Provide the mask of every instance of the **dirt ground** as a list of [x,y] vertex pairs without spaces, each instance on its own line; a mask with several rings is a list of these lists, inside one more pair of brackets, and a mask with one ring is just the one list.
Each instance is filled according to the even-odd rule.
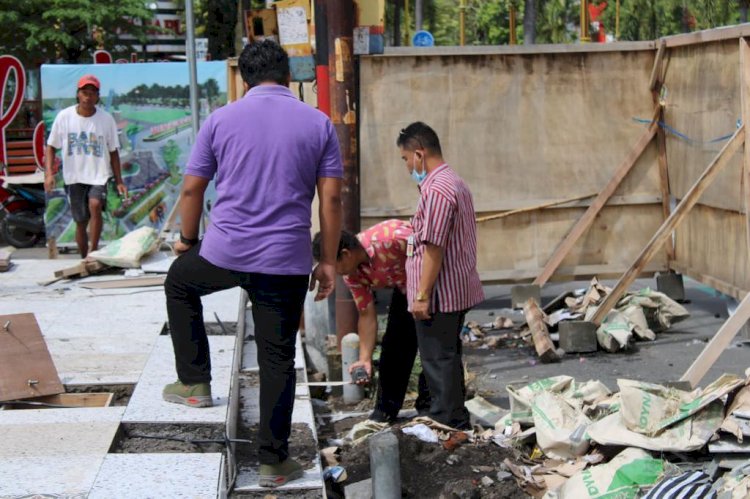
[[125,384],[120,385],[65,385],[66,393],[100,393],[105,392],[114,393],[111,405],[114,406],[127,406],[134,389],[135,385]]
[[[414,436],[403,434],[397,424],[392,430],[399,440],[400,466],[402,485],[402,497],[431,499],[438,498],[452,499],[509,498],[523,498],[528,497],[517,485],[512,476],[498,481],[498,472],[507,471],[502,463],[505,458],[513,458],[513,452],[491,443],[474,444],[470,443],[465,444],[452,451],[445,450],[442,445],[423,442]],[[370,478],[369,447],[366,442],[355,447],[342,450],[342,466],[346,469],[348,476],[347,484],[354,483]],[[493,483],[486,485],[481,484],[484,477],[491,479]]]
[[208,452],[224,452],[224,425],[178,424],[139,424],[122,424],[113,446],[111,453],[185,453]]

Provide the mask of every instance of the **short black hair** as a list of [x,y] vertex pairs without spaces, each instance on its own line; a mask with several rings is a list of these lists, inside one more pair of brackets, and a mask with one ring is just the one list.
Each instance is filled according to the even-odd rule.
[[263,82],[275,82],[282,85],[287,84],[290,74],[289,58],[287,52],[279,45],[270,39],[249,43],[243,50],[238,61],[240,72],[243,79],[249,87],[253,87]]
[[415,150],[419,148],[423,148],[435,154],[442,155],[440,143],[437,133],[429,126],[422,122],[413,122],[405,128],[401,130],[395,144],[399,147],[410,150]]
[[[356,235],[346,230],[342,230],[336,258],[337,260],[341,258],[343,250],[348,250],[350,251],[358,249],[364,249]],[[321,245],[322,235],[320,231],[314,235],[312,245],[313,257],[316,262],[319,262],[321,257]]]

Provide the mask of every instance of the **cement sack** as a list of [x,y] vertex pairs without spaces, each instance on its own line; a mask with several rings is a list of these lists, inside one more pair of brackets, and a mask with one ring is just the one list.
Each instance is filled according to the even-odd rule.
[[140,267],[141,259],[146,255],[154,251],[158,248],[158,234],[156,230],[150,227],[141,227],[129,233],[120,239],[110,242],[104,248],[90,253],[89,256],[104,264],[116,267],[127,268],[136,268]]
[[601,445],[630,446],[658,452],[688,452],[698,450],[704,447],[722,424],[723,418],[723,404],[719,401],[711,404],[693,416],[683,420],[663,430],[653,437],[632,431],[626,426],[621,412],[617,412],[591,424],[586,431],[590,440]]
[[536,430],[537,443],[546,456],[555,459],[565,460],[572,459],[585,454],[589,447],[589,441],[585,436],[587,427],[592,422],[583,413],[580,408],[572,405],[560,394],[555,394],[548,392],[544,392],[533,398],[532,407],[534,426]]
[[632,305],[636,305],[642,307],[648,320],[650,328],[657,332],[663,331],[669,328],[675,323],[685,319],[691,314],[684,307],[661,292],[651,290],[650,288],[645,288],[635,294],[626,296],[618,304],[618,308],[627,304]]
[[[599,345],[607,352],[613,353],[623,349],[627,349],[633,340],[633,333],[632,335],[633,326],[626,316],[617,310],[614,310],[609,312],[597,330],[596,334]],[[591,307],[591,314],[587,313],[587,320],[596,313],[596,308]]]
[[643,450],[634,448],[627,448],[613,458],[610,462],[585,469],[577,473],[558,489],[546,493],[544,499],[573,499],[600,498],[635,499],[642,488],[650,487],[658,481],[664,472],[664,462],[658,459],[654,459]]
[[578,384],[571,376],[562,375],[553,377],[542,379],[518,389],[511,386],[506,387],[509,394],[511,411],[510,416],[513,421],[528,425],[534,423],[533,414],[531,406],[536,396],[545,392],[561,394],[570,404],[584,411],[586,407],[595,405],[599,401],[610,395],[610,390],[602,383],[598,381],[589,381]]
[[653,384],[627,380],[618,380],[622,397],[622,406],[621,411],[624,423],[632,431],[648,435],[655,435],[660,431],[696,413],[707,406],[712,402],[721,398],[743,385],[745,381],[733,375],[725,374],[702,390],[698,389],[688,392]]

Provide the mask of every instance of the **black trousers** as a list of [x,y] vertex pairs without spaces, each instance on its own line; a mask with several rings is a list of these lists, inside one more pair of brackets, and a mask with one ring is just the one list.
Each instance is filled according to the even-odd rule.
[[[386,331],[381,344],[381,354],[379,364],[379,378],[375,412],[374,415],[384,417],[388,419],[395,419],[403,404],[409,381],[418,349],[416,328],[414,318],[408,310],[408,304],[406,296],[396,288],[393,292],[387,322]],[[417,410],[427,409],[430,403],[424,371],[419,376],[419,387],[416,405]]]
[[185,384],[205,383],[211,380],[209,348],[202,312],[201,296],[239,286],[248,292],[251,301],[258,355],[260,390],[259,460],[264,464],[275,464],[287,458],[296,380],[294,365],[296,338],[309,279],[306,275],[293,276],[238,272],[215,266],[199,255],[200,243],[177,259],[170,268],[165,284],[169,324],[175,355],[178,378]]
[[464,404],[466,392],[462,359],[462,344],[459,336],[467,311],[448,313],[439,312],[433,313],[431,319],[423,321],[416,321],[417,336],[422,364],[431,397],[430,416],[433,420],[462,430],[470,427],[469,413]]

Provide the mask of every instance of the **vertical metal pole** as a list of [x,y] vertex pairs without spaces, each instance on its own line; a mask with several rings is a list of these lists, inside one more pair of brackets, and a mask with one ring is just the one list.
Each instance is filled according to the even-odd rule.
[[[331,119],[339,140],[344,168],[344,175],[342,191],[343,217],[343,228],[353,233],[360,232],[360,213],[359,168],[357,161],[357,144],[356,101],[353,47],[354,7],[353,0],[326,0],[328,24],[328,40]],[[358,314],[349,290],[339,277],[336,287],[336,324],[338,345],[340,349],[342,337],[351,331],[357,331]]]
[[466,7],[465,0],[460,0],[459,11],[460,33],[460,45],[463,46],[465,45],[465,13]]
[[316,66],[316,82],[318,109],[331,117],[330,98],[329,65],[328,30],[327,13],[327,6],[325,0],[315,0],[315,19],[316,41],[316,52],[315,56]]
[[517,45],[516,26],[516,13],[515,6],[511,2],[509,9],[509,45]]
[[415,28],[417,32],[423,29],[423,0],[415,0]]
[[582,43],[590,41],[588,25],[588,16],[587,12],[588,8],[588,0],[581,0],[580,5],[580,40]]
[[615,27],[615,39],[619,41],[620,37],[620,0],[616,0],[616,17],[615,22],[616,26]]
[[185,0],[186,30],[187,38],[186,42],[187,48],[187,57],[189,73],[190,97],[190,103],[192,119],[193,143],[200,127],[199,101],[197,75],[197,67],[195,49],[195,27],[193,9],[193,0]]

